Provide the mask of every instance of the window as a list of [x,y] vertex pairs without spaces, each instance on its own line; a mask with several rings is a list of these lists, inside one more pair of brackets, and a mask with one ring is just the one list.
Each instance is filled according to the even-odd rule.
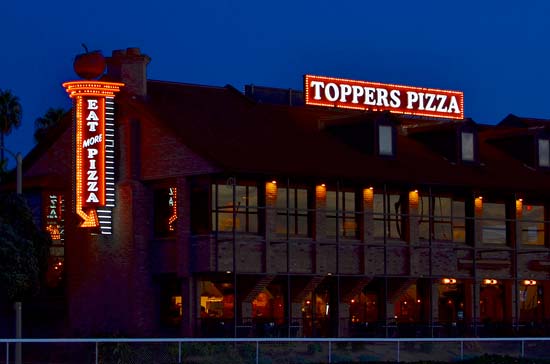
[[419,213],[419,238],[429,240],[427,239],[449,241],[453,240],[452,227],[452,211],[452,200],[450,197],[432,196],[422,196],[419,200],[418,215]]
[[310,236],[309,230],[308,193],[307,189],[301,188],[294,188],[278,188],[277,193],[276,210],[277,208],[276,227],[276,233],[289,236]]
[[465,161],[473,161],[475,160],[474,149],[474,134],[471,132],[461,132],[461,152],[462,160]]
[[355,192],[349,191],[327,191],[327,202],[326,206],[327,212],[327,236],[337,236],[354,239],[358,238],[358,229],[356,209],[356,196]]
[[521,243],[532,245],[544,245],[545,226],[544,221],[544,206],[542,205],[523,204],[520,212],[520,236],[519,236]]
[[378,149],[379,155],[386,156],[394,156],[393,143],[393,134],[392,127],[387,125],[378,125]]
[[538,142],[538,157],[539,167],[550,167],[550,141],[547,139],[539,139]]
[[232,231],[234,226],[236,232],[254,233],[258,233],[258,194],[256,186],[238,185],[212,184],[212,225],[214,231]]
[[483,218],[481,222],[482,224],[482,238],[480,242],[490,244],[506,244],[506,222],[505,203],[495,203],[483,202]]
[[154,226],[155,236],[162,237],[173,235],[176,231],[177,209],[177,191],[176,187],[166,187],[162,188],[154,189]]
[[382,238],[385,236],[390,239],[397,239],[404,240],[404,217],[403,212],[405,202],[399,194],[387,194],[387,195],[375,193],[373,202],[374,238]]
[[64,274],[64,251],[65,229],[64,219],[65,213],[65,202],[62,194],[52,193],[47,193],[45,200],[46,205],[44,211],[45,230],[51,236],[52,244],[49,249],[48,265],[48,269],[46,273],[46,285],[50,288],[57,288],[62,286]]
[[463,243],[466,242],[466,210],[464,201],[456,200],[452,200],[452,230],[453,242],[459,242]]

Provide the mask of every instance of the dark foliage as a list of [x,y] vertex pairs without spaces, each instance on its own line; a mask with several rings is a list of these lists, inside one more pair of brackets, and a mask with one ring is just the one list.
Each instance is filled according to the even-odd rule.
[[23,197],[15,194],[2,193],[0,197],[0,299],[15,301],[20,301],[37,294],[40,288],[40,283],[47,266],[47,262],[51,240],[48,235],[40,230],[34,223],[31,211]]

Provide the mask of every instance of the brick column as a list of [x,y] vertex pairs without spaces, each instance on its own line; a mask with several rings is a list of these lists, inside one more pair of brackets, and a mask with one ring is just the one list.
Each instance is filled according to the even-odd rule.
[[475,197],[474,204],[474,213],[475,221],[474,219],[475,233],[475,245],[479,245],[483,240],[483,221],[481,220],[483,217],[483,201],[482,197]]
[[326,206],[326,187],[323,183],[322,185],[317,185],[315,189],[315,235],[314,237],[315,243],[312,247],[312,255],[313,262],[312,266],[315,273],[326,274],[327,266],[322,263],[326,263],[328,257],[323,255],[323,251],[320,246],[319,243],[326,240],[327,229]]
[[314,239],[319,242],[326,238],[326,186],[324,184],[315,186],[315,234]]
[[430,311],[431,309],[431,323],[429,323],[433,326],[435,324],[439,323],[439,291],[440,281],[432,281],[431,284]]
[[181,334],[185,336],[192,335],[196,321],[195,317],[200,314],[200,307],[195,306],[194,289],[194,281],[191,272],[190,246],[191,242],[190,209],[190,184],[186,177],[178,177],[175,183],[176,191],[176,211],[178,217],[176,223],[176,243],[177,265],[177,271],[178,277],[181,277],[182,284],[181,288],[183,317],[180,329]]
[[339,312],[338,332],[338,336],[341,337],[349,337],[350,333],[349,324],[350,319],[349,315],[350,309],[350,304],[348,303],[344,303],[340,302],[339,305],[339,309],[338,314]]
[[418,207],[419,209],[419,194],[417,190],[409,191],[408,201],[409,227],[408,225],[409,234],[408,232],[409,240],[409,244],[418,244],[419,236],[419,215],[418,217],[419,212]]
[[265,183],[265,244],[264,248],[265,266],[265,271],[268,273],[274,273],[276,270],[275,266],[271,263],[271,258],[272,254],[271,249],[271,241],[275,235],[276,231],[276,218],[277,214],[276,209],[277,196],[278,190],[276,181],[270,181]]

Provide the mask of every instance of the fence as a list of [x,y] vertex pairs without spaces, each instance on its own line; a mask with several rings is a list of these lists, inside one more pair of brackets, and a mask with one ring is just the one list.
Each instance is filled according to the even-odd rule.
[[0,364],[14,363],[13,353],[17,342],[23,343],[23,363],[53,363],[64,364],[81,363],[98,364],[153,363],[157,364],[204,363],[249,363],[253,364],[286,363],[324,363],[386,361],[404,362],[415,361],[442,361],[446,362],[462,360],[487,354],[494,354],[525,358],[550,359],[550,351],[547,346],[550,337],[531,338],[402,338],[398,339],[370,338],[355,339],[343,338],[205,338],[145,338],[139,339],[115,338],[10,339],[0,339]]

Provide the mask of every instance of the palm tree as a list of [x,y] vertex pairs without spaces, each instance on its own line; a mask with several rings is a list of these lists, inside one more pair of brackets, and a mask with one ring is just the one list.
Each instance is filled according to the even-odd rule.
[[49,108],[44,115],[45,116],[40,117],[35,120],[35,129],[34,137],[36,142],[39,142],[45,135],[49,129],[60,123],[60,122],[66,114],[66,110],[59,108]]
[[10,90],[4,91],[0,90],[0,162],[4,162],[4,135],[9,135],[13,128],[17,128],[20,126],[22,118],[22,108],[18,97],[12,94]]

